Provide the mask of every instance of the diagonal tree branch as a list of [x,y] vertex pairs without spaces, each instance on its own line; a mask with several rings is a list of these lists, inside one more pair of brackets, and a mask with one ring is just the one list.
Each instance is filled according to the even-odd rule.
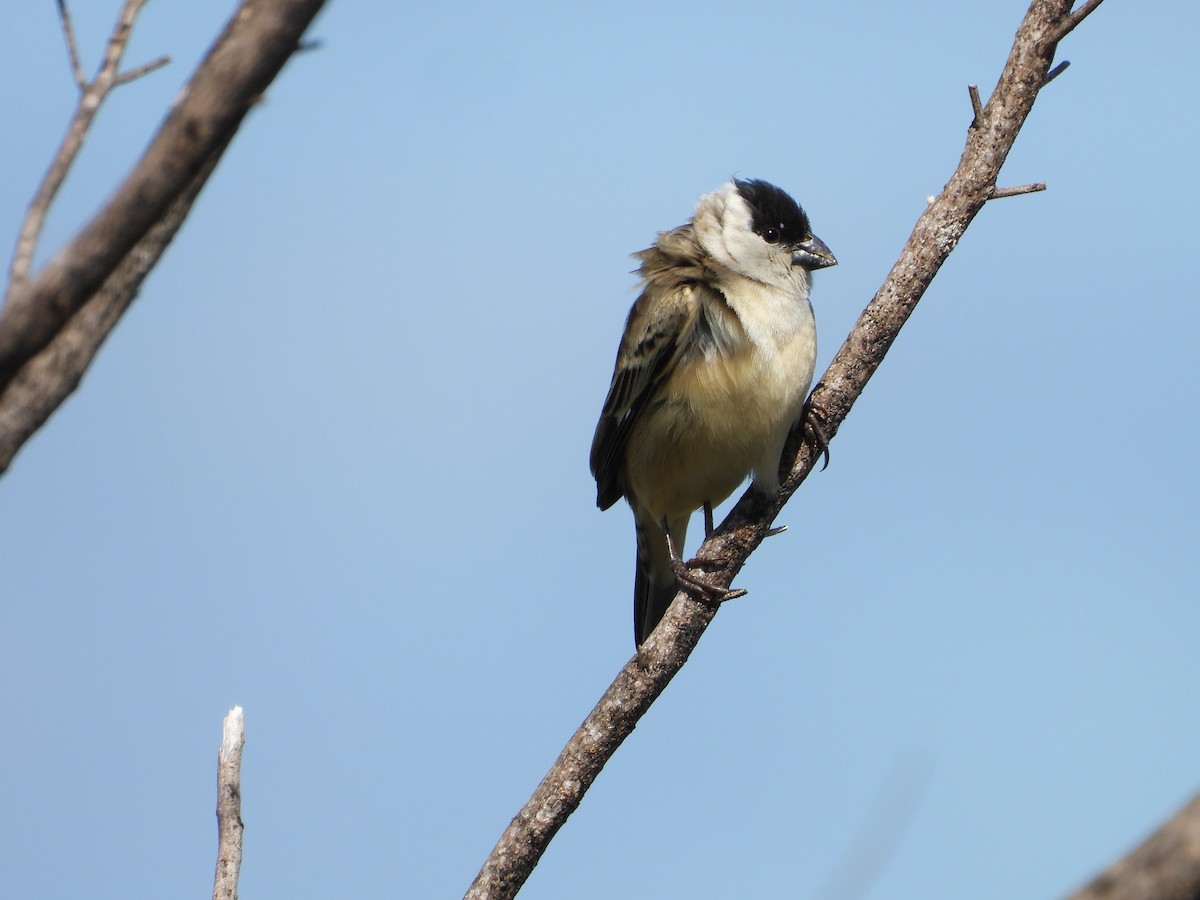
[[[303,33],[325,0],[244,0],[181,94],[141,160],[103,208],[33,279],[26,275],[45,213],[85,135],[94,108],[84,118],[78,112],[49,172],[38,191],[18,241],[5,304],[0,310],[0,473],[4,472],[21,446],[75,388],[88,364],[170,241],[246,115],[300,44]],[[96,80],[85,89],[80,109],[100,99],[109,88],[162,65],[161,59],[118,75],[119,61],[136,13],[145,0],[126,0]],[[97,84],[105,85],[104,92],[88,95]]]
[[[0,314],[0,390],[6,387],[21,367],[42,350],[98,289],[133,248],[163,216],[219,146],[226,144],[292,53],[298,49],[302,34],[325,0],[245,0],[181,94],[137,166],[98,213],[32,280],[14,279]],[[112,41],[105,62],[117,54]],[[126,9],[139,5],[139,0],[128,0]]]
[[1194,900],[1200,896],[1200,794],[1191,800],[1154,833],[1125,857],[1117,861],[1082,889],[1071,896],[1070,900]]
[[[969,225],[994,193],[999,172],[1048,74],[1059,40],[1100,2],[1089,0],[1074,14],[1069,0],[1033,0],[1020,26],[1000,80],[987,103],[976,111],[960,162],[941,193],[923,212],[886,280],[863,313],[813,393],[811,404],[819,411],[825,439],[833,437],[928,286]],[[574,810],[607,761],[690,656],[718,608],[680,592],[657,629],[621,671],[569,742],[531,797],[508,826],[465,895],[472,900],[511,898],[521,888],[555,834]],[[783,486],[777,498],[765,499],[747,491],[714,536],[703,544],[693,565],[702,566],[707,581],[726,587],[767,533],[777,513],[808,475],[821,454],[816,441],[805,439],[802,428],[792,434],[782,459]]]
[[136,297],[144,280],[170,244],[228,143],[215,148],[209,159],[164,216],[131,251],[98,290],[41,351],[23,366],[0,397],[0,474],[4,473],[21,447],[76,388],[107,336]]

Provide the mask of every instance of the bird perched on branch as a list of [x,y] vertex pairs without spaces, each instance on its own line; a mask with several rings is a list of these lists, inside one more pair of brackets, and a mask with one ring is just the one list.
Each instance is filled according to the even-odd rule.
[[777,490],[780,458],[787,435],[801,417],[814,371],[816,351],[815,324],[809,298],[812,271],[837,264],[833,253],[812,231],[806,213],[787,193],[763,180],[733,180],[699,199],[691,222],[660,234],[653,246],[637,254],[643,290],[628,315],[610,386],[591,447],[590,465],[597,482],[597,504],[603,511],[625,496],[634,513],[637,535],[634,611],[635,642],[640,647],[663,616],[680,585],[715,600],[728,593],[690,573],[680,558],[692,512],[704,507],[707,533],[711,531],[712,508],[723,501],[752,473],[756,490],[769,494]]

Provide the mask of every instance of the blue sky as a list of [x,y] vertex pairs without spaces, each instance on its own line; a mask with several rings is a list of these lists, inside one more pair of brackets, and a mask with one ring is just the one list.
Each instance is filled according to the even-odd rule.
[[[502,830],[630,652],[633,533],[625,508],[598,513],[586,455],[634,285],[629,254],[689,216],[695,198],[734,174],[776,181],[798,197],[841,264],[817,275],[814,293],[823,368],[889,268],[924,203],[950,176],[971,119],[966,84],[993,87],[1025,4],[715,3],[565,5],[333,3],[309,33],[322,47],[293,60],[246,124],[181,233],[82,385],[0,480],[0,715],[7,724],[0,838],[13,897],[190,897],[210,889],[215,849],[215,765],[222,716],[236,702],[246,709],[244,897],[460,896]],[[750,595],[723,609],[688,665],[612,761],[545,855],[522,897],[1012,898],[1060,896],[1128,847],[1200,788],[1198,697],[1196,275],[1196,4],[1106,2],[1060,49],[1074,65],[1040,97],[1000,182],[1048,181],[1047,193],[989,203],[945,266],[832,446],[832,465],[805,485],[737,581]],[[42,258],[69,236],[127,170],[234,4],[149,4],[135,32],[130,66],[167,52],[175,63],[112,97],[50,220]],[[0,237],[5,248],[66,124],[74,96],[52,3],[14,6],[0,36],[5,175],[0,184]],[[117,3],[75,9],[87,70],[94,69]],[[879,856],[870,846],[891,847],[869,893],[847,889]]]

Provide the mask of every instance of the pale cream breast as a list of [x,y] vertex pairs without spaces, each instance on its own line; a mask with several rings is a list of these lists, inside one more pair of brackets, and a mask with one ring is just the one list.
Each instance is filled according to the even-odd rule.
[[661,398],[646,411],[626,450],[626,487],[657,517],[686,515],[706,502],[714,505],[723,501],[753,472],[766,489],[772,488],[785,437],[799,415],[810,384],[816,346],[811,311],[803,302],[803,316],[784,316],[785,328],[756,333],[753,339],[735,323],[740,339],[724,342],[725,352],[698,353],[682,360],[661,390]]

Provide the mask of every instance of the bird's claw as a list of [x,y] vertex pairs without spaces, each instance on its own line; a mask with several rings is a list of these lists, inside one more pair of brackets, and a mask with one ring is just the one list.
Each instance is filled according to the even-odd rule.
[[825,428],[827,415],[823,408],[812,402],[811,398],[805,405],[803,419],[805,428],[811,435],[813,445],[817,449],[819,457],[823,457],[822,472],[828,465],[830,460],[829,441]]
[[680,556],[668,529],[664,527],[672,571],[682,588],[699,599],[710,602],[721,603],[743,596],[748,592],[744,589],[732,589],[713,584],[694,574]]

